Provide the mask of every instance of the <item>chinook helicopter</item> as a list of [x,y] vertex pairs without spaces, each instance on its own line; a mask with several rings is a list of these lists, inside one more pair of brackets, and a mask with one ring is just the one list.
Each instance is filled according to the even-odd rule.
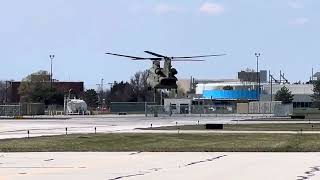
[[[224,56],[225,54],[204,55],[196,56],[190,56],[172,57],[166,56],[156,53],[149,51],[144,51],[144,52],[153,56],[155,57],[141,57],[126,55],[111,53],[107,53],[105,54],[116,56],[125,57],[135,61],[142,60],[148,60],[152,61],[152,66],[148,71],[148,75],[147,82],[150,86],[149,90],[154,89],[154,90],[161,89],[165,89],[169,90],[173,89],[177,90],[178,86],[177,85],[177,80],[178,80],[176,76],[179,72],[174,68],[172,66],[172,61],[204,61],[206,60],[198,59],[193,59],[196,58],[210,57],[217,56]],[[161,61],[165,61],[162,69],[160,63]]]

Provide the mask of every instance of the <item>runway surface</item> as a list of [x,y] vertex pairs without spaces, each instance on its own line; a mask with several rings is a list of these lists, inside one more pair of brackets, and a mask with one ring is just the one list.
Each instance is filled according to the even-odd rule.
[[299,180],[308,179],[313,180],[320,179],[320,153],[181,153],[158,153],[142,152],[100,153],[91,152],[87,153],[0,153],[0,180],[43,180],[69,179],[86,180],[90,179],[99,180],[137,179],[148,180],[178,179],[193,180],[197,179],[206,180],[218,179],[223,180]]
[[[41,119],[24,119],[16,120],[0,119],[0,139],[17,138],[21,138],[28,137],[28,130],[30,137],[49,135],[58,135],[80,133],[84,134],[89,133],[151,133],[150,131],[137,130],[136,128],[142,128],[166,126],[185,125],[190,125],[212,123],[235,124],[267,123],[275,123],[275,121],[268,121],[262,119],[261,121],[246,121],[252,119],[263,118],[263,115],[230,115],[208,116],[196,116],[188,117],[190,116],[162,117],[146,117],[143,115],[129,115],[125,116],[111,115],[101,115],[99,116],[73,116],[69,119],[63,119],[65,116],[45,117],[41,117]],[[244,131],[238,132],[234,131],[230,132],[224,131],[179,131],[182,133],[247,133]],[[276,121],[278,123],[299,123],[299,121]],[[173,131],[155,131],[153,133],[177,133]],[[291,132],[276,132],[279,133],[298,133],[293,131]],[[260,133],[273,133],[269,131],[263,132],[261,130]],[[315,134],[320,132],[311,132]],[[312,123],[320,123],[316,121]],[[256,133],[252,131],[248,133]],[[304,121],[305,123],[309,121]]]
[[[136,132],[135,128],[142,128],[153,127],[179,125],[187,125],[201,123],[201,124],[210,123],[239,123],[232,120],[239,120],[239,121],[256,117],[249,116],[235,116],[201,117],[197,116],[191,117],[183,117],[185,116],[177,117],[146,117],[142,115],[116,116],[118,115],[106,115],[104,116],[74,116],[70,119],[60,119],[62,117],[56,116],[58,119],[48,119],[53,117],[38,119],[30,119],[12,120],[4,119],[0,120],[0,139],[15,138],[21,138],[29,136],[27,133],[29,129],[30,137],[49,135],[58,135],[65,134],[67,129],[67,134],[76,133],[94,133],[95,131],[98,133],[109,133]],[[248,123],[247,121],[242,123]]]
[[[62,152],[60,153],[51,152],[47,153],[0,153],[0,180],[41,180],[72,179],[83,180],[92,179],[97,180],[101,179],[106,180],[139,179],[151,180],[176,179],[190,179],[249,180],[287,180],[320,179],[320,153],[207,153],[203,152],[187,153],[182,152],[172,153],[128,152]],[[47,135],[56,135],[65,134],[66,127],[68,133],[94,133],[95,129],[99,133],[148,132],[150,131],[134,130],[137,128],[146,128],[151,126],[156,127],[163,126],[186,125],[212,123],[228,123],[232,124],[237,123],[241,124],[250,123],[274,123],[274,121],[242,121],[249,119],[255,119],[261,116],[235,116],[199,117],[162,117],[126,116],[95,116],[73,117],[68,120],[47,118],[31,120],[0,120],[0,139],[13,138],[20,138],[27,137],[28,129],[31,137]],[[277,123],[290,123],[280,121]],[[196,131],[192,133],[202,133]],[[291,123],[300,123],[296,121]]]

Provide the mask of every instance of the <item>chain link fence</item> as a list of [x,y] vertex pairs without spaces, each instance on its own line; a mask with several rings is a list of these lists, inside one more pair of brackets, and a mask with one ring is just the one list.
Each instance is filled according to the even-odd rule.
[[21,106],[19,105],[0,105],[0,116],[20,116],[21,114]]
[[45,109],[45,105],[41,103],[21,103],[23,104],[7,105],[0,105],[0,116],[16,116],[33,115],[44,115]]
[[235,114],[236,112],[236,107],[232,106],[223,106],[203,105],[183,105],[177,106],[173,105],[169,106],[159,105],[148,105],[146,108],[146,113],[145,111],[146,116],[171,116],[186,115],[184,116],[191,115],[200,115],[198,116],[205,115],[211,115],[216,116],[219,114]]

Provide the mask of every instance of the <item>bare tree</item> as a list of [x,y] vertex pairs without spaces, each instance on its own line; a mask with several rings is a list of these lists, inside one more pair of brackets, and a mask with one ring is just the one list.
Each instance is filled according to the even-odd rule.
[[138,71],[140,72],[136,72],[132,78],[130,79],[130,83],[133,87],[136,90],[140,90],[140,91],[145,89],[148,88],[147,77],[148,79],[148,71]]
[[138,102],[145,101],[151,101],[152,98],[153,100],[153,95],[152,91],[149,91],[148,88],[149,86],[147,80],[148,76],[148,72],[147,70],[145,71],[140,71],[135,73],[134,75],[130,80],[130,85],[132,86],[134,94],[135,97]]

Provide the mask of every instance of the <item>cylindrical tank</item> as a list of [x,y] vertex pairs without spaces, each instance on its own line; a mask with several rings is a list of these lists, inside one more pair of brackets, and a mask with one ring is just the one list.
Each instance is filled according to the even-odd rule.
[[84,100],[76,99],[72,99],[67,102],[67,109],[68,113],[75,113],[84,114],[87,110],[87,105],[85,101]]

